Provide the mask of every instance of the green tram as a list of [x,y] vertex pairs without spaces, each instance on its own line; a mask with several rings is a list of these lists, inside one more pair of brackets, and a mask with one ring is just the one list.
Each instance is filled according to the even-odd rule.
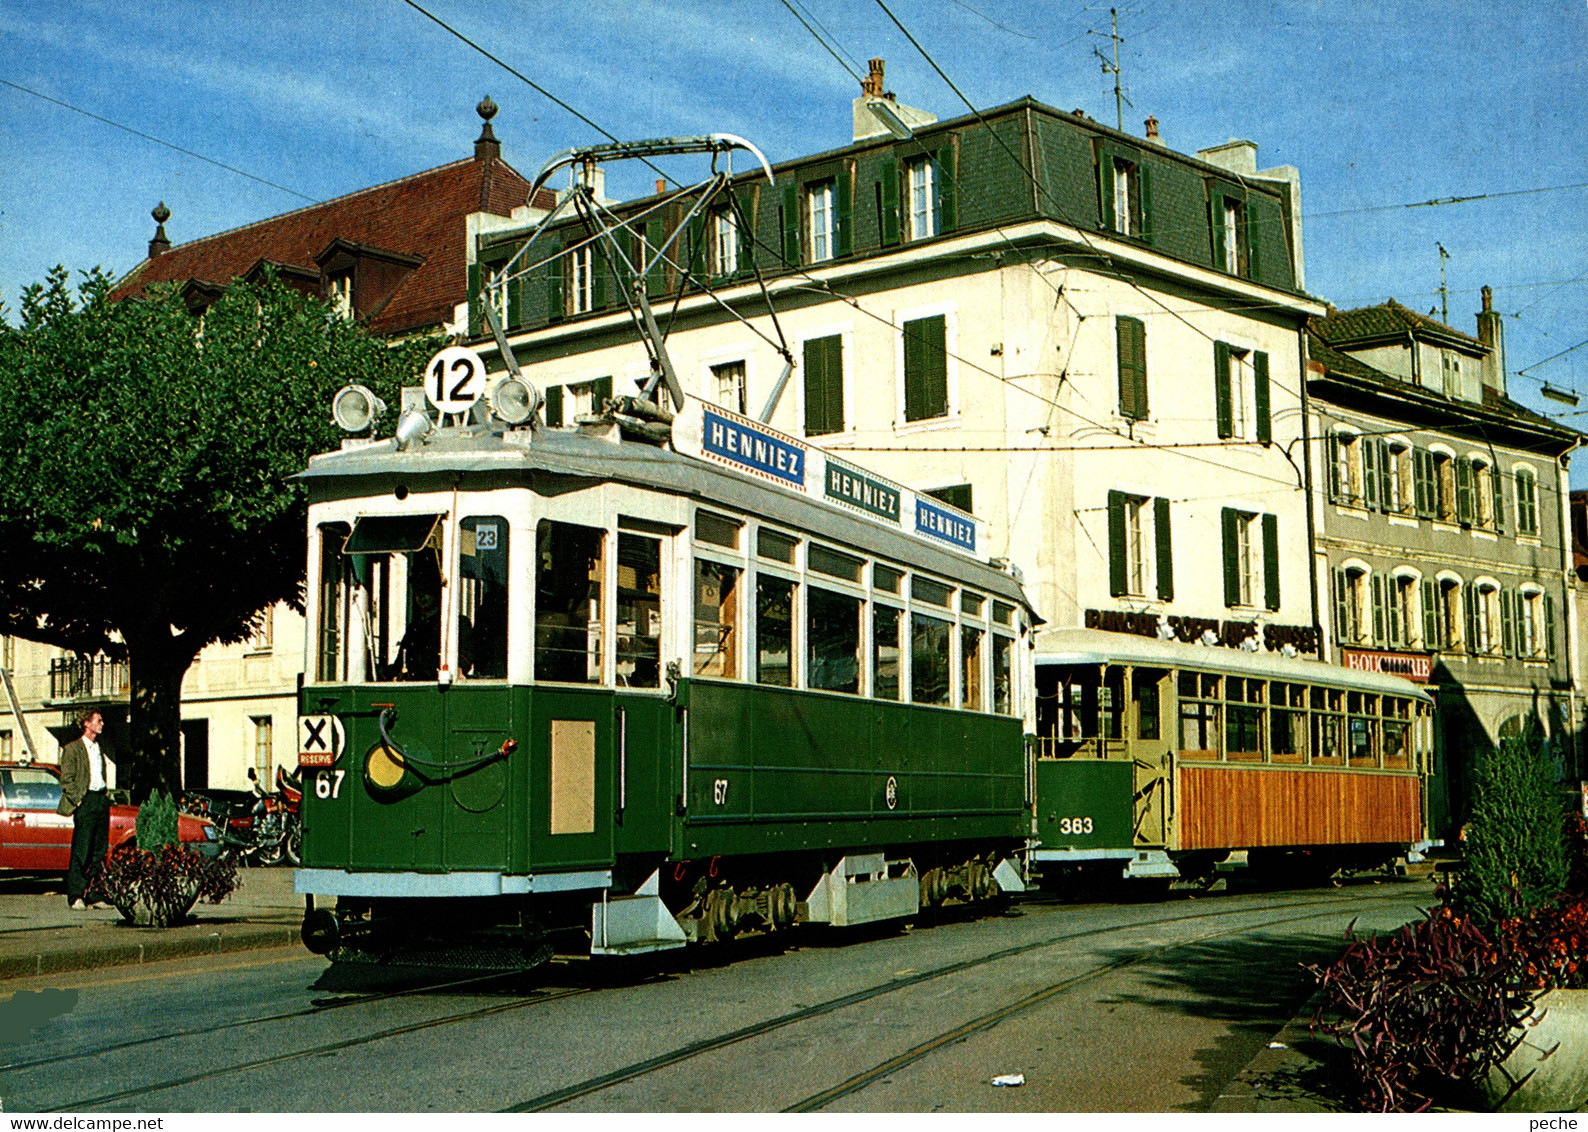
[[[410,390],[393,439],[357,439],[309,462],[308,675],[300,693],[300,765],[305,768],[303,864],[294,881],[307,900],[303,939],[313,951],[345,958],[488,955],[516,965],[570,950],[616,956],[810,923],[845,925],[915,915],[922,907],[1022,890],[1033,793],[1025,739],[1034,615],[1015,576],[978,555],[986,534],[974,518],[693,397],[673,416],[652,402],[623,397],[571,428],[535,427],[533,387],[507,377],[491,393],[513,424],[477,404],[439,423]],[[355,424],[377,419],[378,401],[352,387]]]
[[1211,879],[1216,868],[1241,863],[1263,872],[1303,879],[1326,876],[1338,868],[1370,868],[1429,847],[1427,787],[1433,756],[1433,699],[1409,679],[1293,658],[1091,630],[1065,630],[1043,634],[1035,654],[1036,807],[1031,865],[1048,883],[1078,872],[1107,870],[1114,877]]

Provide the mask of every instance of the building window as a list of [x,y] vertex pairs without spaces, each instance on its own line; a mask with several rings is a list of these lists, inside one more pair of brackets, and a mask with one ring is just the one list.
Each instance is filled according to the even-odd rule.
[[251,721],[254,729],[254,768],[260,784],[268,789],[272,781],[273,719],[268,717],[252,717]]
[[1362,453],[1363,441],[1352,433],[1338,432],[1328,435],[1328,486],[1331,502],[1348,506],[1357,505],[1364,499],[1365,489]]
[[1503,639],[1500,606],[1500,593],[1494,585],[1482,585],[1473,589],[1472,628],[1469,641],[1472,651],[1479,654],[1497,654],[1501,652]]
[[1515,470],[1514,476],[1516,493],[1517,528],[1520,535],[1537,536],[1539,532],[1538,521],[1536,475],[1531,469],[1520,467]]
[[1455,458],[1441,452],[1432,452],[1433,465],[1434,517],[1440,521],[1454,523],[1459,519],[1459,498]]
[[1112,224],[1113,230],[1124,235],[1139,236],[1143,234],[1143,206],[1139,165],[1118,156],[1111,159]]
[[936,499],[967,513],[973,513],[973,484],[960,484],[935,489],[924,492],[927,496]]
[[1441,351],[1442,391],[1445,396],[1454,399],[1460,399],[1462,395],[1460,356],[1449,350]]
[[1417,625],[1418,578],[1408,575],[1397,575],[1389,578],[1387,641],[1389,648],[1402,648],[1409,647],[1418,634]]
[[[1114,596],[1146,596],[1154,589],[1159,600],[1173,600],[1173,573],[1169,505],[1167,498],[1149,499],[1111,490],[1108,496],[1110,593]],[[1156,569],[1155,587],[1152,573],[1154,565]]]
[[1403,443],[1389,442],[1384,444],[1384,457],[1382,461],[1382,503],[1386,512],[1394,514],[1406,514],[1411,513],[1415,490],[1412,450]]
[[1465,587],[1458,581],[1444,579],[1439,582],[1439,603],[1438,616],[1441,647],[1450,648],[1461,648],[1465,639],[1462,612]]
[[1518,654],[1525,659],[1541,656],[1544,637],[1543,626],[1543,595],[1539,592],[1525,592],[1518,595]]
[[731,276],[738,271],[739,230],[737,217],[731,207],[714,212],[711,219],[711,257],[713,273],[718,276]]
[[806,190],[806,220],[811,262],[820,262],[834,257],[834,184],[831,180],[808,186]]
[[[1270,441],[1272,432],[1270,398],[1269,357],[1265,352],[1248,350],[1215,341],[1215,387],[1218,436],[1222,439],[1246,439],[1249,435],[1264,445]],[[1256,427],[1248,432],[1248,421]]]
[[747,415],[746,365],[744,361],[734,361],[710,366],[712,376],[716,403],[723,408],[741,415]]
[[1145,326],[1139,319],[1118,316],[1116,320],[1116,343],[1119,415],[1128,420],[1145,420],[1148,415],[1147,367],[1145,349]]
[[1271,610],[1277,610],[1280,604],[1277,517],[1273,515],[1248,513],[1232,508],[1224,508],[1222,518],[1225,603],[1229,607],[1262,605]]
[[1215,209],[1216,262],[1226,273],[1243,277],[1249,275],[1250,253],[1246,222],[1246,206],[1244,202],[1220,194],[1214,195]]
[[510,326],[509,286],[506,267],[499,270],[487,268],[487,272],[484,299],[488,302],[495,313],[499,326],[505,330]]
[[1370,613],[1370,574],[1360,567],[1336,569],[1334,576],[1337,632],[1341,644],[1361,644],[1369,639]]
[[910,422],[945,417],[949,413],[947,370],[946,316],[936,315],[930,317],[907,321],[903,325],[904,383],[905,421]]
[[[571,252],[569,258],[571,263],[572,283],[570,300],[572,313],[584,313],[593,309],[594,293],[593,247],[588,245]],[[501,291],[503,308],[505,306],[505,288]],[[505,325],[505,309],[499,310]]]
[[588,382],[576,383],[561,387],[565,393],[564,397],[559,399],[561,403],[572,402],[564,406],[572,411],[575,420],[582,415],[597,415],[613,396],[613,380],[610,376]]
[[803,350],[805,433],[808,437],[842,432],[845,426],[842,351],[842,336],[834,335],[805,341]]
[[334,314],[339,318],[349,320],[353,318],[353,307],[352,278],[351,274],[341,274],[329,278],[329,301]]
[[273,633],[274,605],[263,612],[261,618],[252,631],[248,645],[249,650],[253,652],[269,652],[273,646]]
[[923,157],[906,163],[909,208],[908,217],[908,240],[924,239],[938,234],[938,218],[937,189],[938,171],[935,163],[931,158]]
[[1485,462],[1474,459],[1471,463],[1472,497],[1472,512],[1474,524],[1481,529],[1490,530],[1496,529],[1496,521],[1494,487],[1495,480],[1491,467]]

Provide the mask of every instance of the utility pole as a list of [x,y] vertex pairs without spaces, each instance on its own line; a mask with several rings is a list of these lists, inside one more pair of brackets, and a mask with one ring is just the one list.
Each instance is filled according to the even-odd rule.
[[[1119,60],[1119,45],[1124,42],[1118,33],[1118,22],[1117,9],[1111,7],[1112,31],[1111,35],[1113,56],[1112,61],[1099,49],[1094,46],[1094,52],[1101,62],[1104,75],[1110,74],[1114,76],[1114,93],[1116,101],[1116,126],[1123,133],[1123,105],[1129,104],[1129,100],[1122,95],[1121,74]],[[1088,34],[1101,34],[1094,31]]]
[[1442,244],[1436,241],[1436,245],[1440,258],[1441,284],[1440,288],[1441,306],[1441,320],[1445,325],[1449,326],[1448,305],[1448,293],[1446,283],[1446,276],[1445,261],[1450,258],[1449,253],[1443,248]]

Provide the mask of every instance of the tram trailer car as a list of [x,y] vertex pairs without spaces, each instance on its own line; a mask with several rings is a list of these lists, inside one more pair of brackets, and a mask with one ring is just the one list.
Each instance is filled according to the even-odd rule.
[[1089,630],[1044,633],[1036,649],[1036,805],[1031,866],[1048,886],[1085,874],[1144,879],[1163,885],[1179,878],[1207,883],[1219,869],[1241,865],[1275,880],[1314,881],[1342,868],[1371,869],[1428,849],[1428,783],[1433,757],[1433,700],[1424,690],[1404,678],[1281,656]]
[[300,763],[305,769],[303,861],[295,887],[307,896],[303,938],[312,951],[328,955],[523,965],[572,948],[616,956],[813,923],[844,925],[915,915],[922,907],[1022,890],[1032,797],[1025,737],[1034,615],[1014,577],[971,552],[985,541],[975,520],[748,420],[691,399],[671,426],[634,417],[656,407],[624,398],[621,408],[567,430],[485,423],[435,428],[406,414],[397,439],[353,441],[309,463],[309,675],[300,692]]

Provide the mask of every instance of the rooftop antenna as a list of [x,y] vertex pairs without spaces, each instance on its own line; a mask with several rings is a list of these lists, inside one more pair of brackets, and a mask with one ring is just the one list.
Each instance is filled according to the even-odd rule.
[[[1112,74],[1114,78],[1114,93],[1116,101],[1116,127],[1123,133],[1123,105],[1133,105],[1122,93],[1119,57],[1119,45],[1125,41],[1118,35],[1118,22],[1117,9],[1111,7],[1112,30],[1111,34],[1113,57],[1112,61],[1098,48],[1094,47],[1094,54],[1101,60],[1102,71],[1105,75]],[[1090,30],[1088,34],[1102,34]]]
[[1446,276],[1445,261],[1451,258],[1448,252],[1443,248],[1442,244],[1436,241],[1436,245],[1440,258],[1441,284],[1440,288],[1441,308],[1441,320],[1445,325],[1449,326],[1448,303],[1448,292],[1446,284]]

